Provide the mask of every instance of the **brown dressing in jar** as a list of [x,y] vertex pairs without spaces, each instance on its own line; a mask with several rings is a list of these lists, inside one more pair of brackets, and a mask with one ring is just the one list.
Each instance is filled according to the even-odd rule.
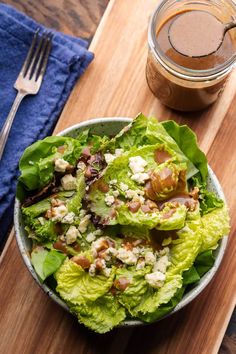
[[[171,44],[169,37],[170,33],[169,29],[176,19],[182,16],[183,20],[179,27],[177,26],[173,41],[191,55],[191,49],[195,54],[196,47],[194,47],[194,31],[191,32],[191,24],[195,27],[202,26],[208,30],[209,26],[216,26],[211,30],[218,33],[218,25],[224,26],[221,21],[209,12],[197,10],[188,10],[180,12],[176,8],[176,13],[171,15],[162,16],[162,20],[159,20],[159,24],[153,22],[150,24],[154,27],[149,36],[149,50],[146,69],[147,82],[154,95],[165,105],[171,108],[182,111],[193,111],[200,110],[207,107],[215,101],[223,90],[228,75],[233,66],[235,58],[236,47],[234,38],[236,31],[233,29],[226,33],[223,42],[217,51],[211,54],[200,57],[193,57],[180,54]],[[209,36],[204,36],[201,49],[199,43],[199,52],[206,47],[206,52],[213,47]],[[195,12],[191,19],[191,23],[185,14]],[[193,25],[193,21],[197,21]]]
[[[205,70],[214,68],[231,58],[235,51],[235,47],[229,32],[227,32],[221,45],[215,53],[200,57],[193,57],[191,56],[205,47],[205,53],[211,51],[211,48],[214,48],[214,44],[208,36],[202,37],[202,48],[196,48],[196,42],[194,33],[191,29],[192,25],[190,21],[194,21],[194,27],[200,26],[205,28],[207,33],[208,26],[214,27],[214,31],[218,36],[218,28],[219,20],[209,13],[202,11],[191,11],[187,12],[194,15],[192,17],[181,14],[174,16],[166,21],[157,33],[157,43],[164,54],[175,63],[186,68],[197,70]],[[178,28],[175,25],[175,31],[178,31],[173,38],[176,43],[176,47],[182,47],[184,52],[188,52],[189,56],[183,55],[174,49],[170,42],[168,35],[169,29],[176,19],[176,18],[181,16],[185,20],[181,22],[182,28]],[[189,33],[190,31],[190,35],[184,36]],[[222,27],[221,22],[220,25]]]

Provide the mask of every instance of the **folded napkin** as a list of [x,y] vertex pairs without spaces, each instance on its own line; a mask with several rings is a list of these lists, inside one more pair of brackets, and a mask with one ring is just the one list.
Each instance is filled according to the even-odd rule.
[[[93,54],[86,50],[87,42],[81,39],[66,35],[53,31],[54,34],[52,50],[50,55],[46,72],[42,85],[38,94],[34,96],[27,96],[22,102],[16,115],[9,137],[0,166],[0,245],[2,244],[12,222],[13,207],[16,185],[18,174],[18,165],[19,159],[25,148],[37,140],[43,138],[51,133],[62,109],[76,81],[82,74],[93,58]],[[34,33],[38,27],[42,33],[45,28],[23,14],[8,5],[0,4],[0,130],[9,112],[16,95],[16,91],[13,86],[25,59],[33,38]]]

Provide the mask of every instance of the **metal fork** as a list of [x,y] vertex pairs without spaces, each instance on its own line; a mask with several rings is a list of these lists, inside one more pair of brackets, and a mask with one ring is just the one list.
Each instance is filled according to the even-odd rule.
[[27,95],[33,95],[37,94],[39,90],[45,73],[48,60],[52,44],[52,35],[50,32],[41,34],[43,35],[39,37],[39,30],[37,30],[34,35],[34,37],[26,58],[21,70],[14,85],[14,87],[18,92],[11,109],[0,133],[0,160],[1,160],[3,153],[9,134],[13,121],[19,106],[23,98]]

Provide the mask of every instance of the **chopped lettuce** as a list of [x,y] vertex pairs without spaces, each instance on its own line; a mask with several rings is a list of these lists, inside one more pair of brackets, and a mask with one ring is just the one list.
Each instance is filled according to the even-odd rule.
[[[112,285],[115,274],[113,269],[109,277],[102,275],[98,275],[91,277],[89,273],[84,270],[83,268],[72,261],[67,258],[55,275],[57,282],[57,291],[64,300],[74,305],[84,304],[88,301],[94,301],[100,297],[106,294]],[[85,256],[92,260],[92,256],[87,252]]]
[[107,294],[94,301],[88,301],[84,303],[71,307],[71,311],[77,316],[79,321],[89,328],[99,333],[105,333],[109,331],[114,327],[121,323],[126,317],[126,313],[124,309],[111,294]]

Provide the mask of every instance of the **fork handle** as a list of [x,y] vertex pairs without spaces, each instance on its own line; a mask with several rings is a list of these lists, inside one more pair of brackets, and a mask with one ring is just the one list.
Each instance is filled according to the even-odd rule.
[[0,135],[0,160],[1,160],[3,153],[9,134],[13,121],[19,106],[22,100],[26,95],[26,93],[21,91],[20,90],[17,94],[17,95],[12,106],[7,118],[1,130]]

